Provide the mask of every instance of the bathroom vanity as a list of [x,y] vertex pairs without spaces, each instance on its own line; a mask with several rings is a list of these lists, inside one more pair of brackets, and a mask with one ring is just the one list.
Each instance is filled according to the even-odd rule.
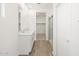
[[18,33],[18,55],[29,55],[30,51],[31,52],[33,44],[34,41],[36,36],[35,35],[36,23],[35,24],[36,20],[35,16],[36,18],[35,13],[36,15],[35,11],[31,10],[30,9],[26,7],[25,9],[20,9],[19,14],[19,25],[18,30],[19,28]]
[[31,52],[34,40],[35,35],[34,37],[35,33],[32,31],[28,31],[24,33],[21,33],[20,31],[19,36],[19,42],[18,46],[19,48],[18,54],[21,55],[29,55],[30,51]]

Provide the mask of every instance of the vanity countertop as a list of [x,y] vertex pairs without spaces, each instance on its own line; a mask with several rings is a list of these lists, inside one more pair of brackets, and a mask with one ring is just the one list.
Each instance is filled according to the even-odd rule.
[[27,31],[23,32],[19,32],[19,35],[31,35],[35,32],[33,31]]

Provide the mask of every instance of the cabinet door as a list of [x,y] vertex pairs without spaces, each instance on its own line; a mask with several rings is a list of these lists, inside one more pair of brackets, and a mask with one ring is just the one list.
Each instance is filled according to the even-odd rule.
[[18,47],[18,51],[19,49],[18,54],[23,55],[29,55],[30,51],[31,52],[33,44],[33,40],[31,35],[19,35],[19,40],[18,44],[19,42]]

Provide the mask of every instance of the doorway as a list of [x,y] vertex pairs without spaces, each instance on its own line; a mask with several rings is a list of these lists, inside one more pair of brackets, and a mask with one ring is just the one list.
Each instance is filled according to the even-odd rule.
[[[38,12],[36,13],[36,39],[34,43],[34,46],[32,51],[32,54],[31,54],[32,56],[52,56],[52,51],[53,49],[51,44],[53,44],[53,42],[51,42],[51,39],[53,41],[53,38],[51,38],[53,34],[52,34],[52,31],[50,31],[50,30],[53,30],[53,29],[51,29],[53,25],[52,24],[53,22],[51,22],[53,18],[52,17],[50,19],[48,19],[49,21],[48,23],[50,24],[48,26],[50,26],[50,27],[48,27],[48,30],[50,28],[50,30],[49,30],[51,33],[49,33],[51,36],[50,38],[51,38],[50,40],[46,40],[46,13],[43,12]],[[52,25],[52,26],[51,26]],[[52,34],[52,35],[51,35]]]
[[46,13],[42,12],[37,12],[36,15],[36,40],[46,40]]

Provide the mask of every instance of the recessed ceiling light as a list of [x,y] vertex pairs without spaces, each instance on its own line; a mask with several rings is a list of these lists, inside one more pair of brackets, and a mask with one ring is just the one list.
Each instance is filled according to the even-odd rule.
[[39,4],[41,3],[36,3]]

